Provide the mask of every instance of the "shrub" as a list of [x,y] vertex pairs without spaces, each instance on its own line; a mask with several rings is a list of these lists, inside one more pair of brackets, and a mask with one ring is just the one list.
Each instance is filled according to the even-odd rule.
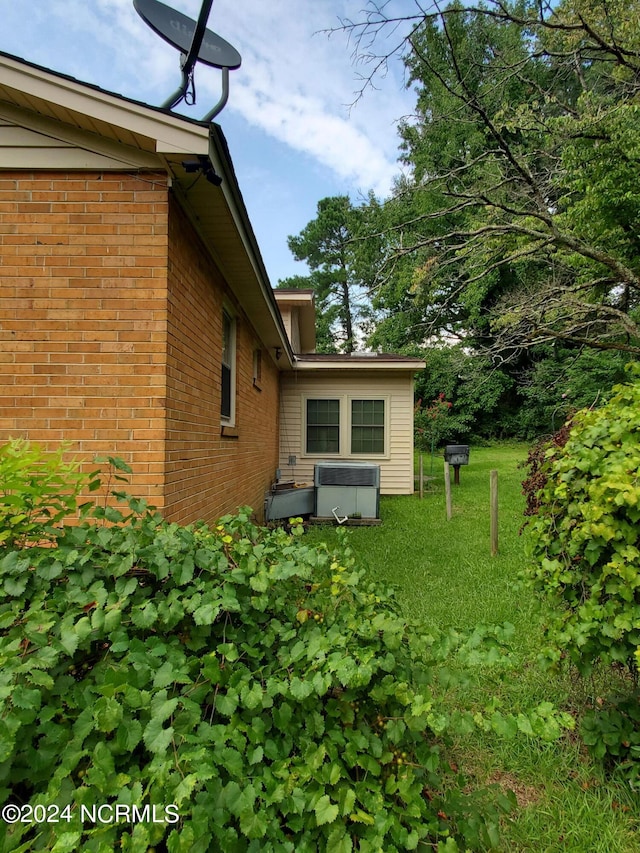
[[[54,546],[7,550],[0,559],[0,793],[23,808],[21,814],[36,820],[0,826],[0,848],[4,851],[141,851],[160,846],[172,853],[222,851],[395,851],[426,846],[455,852],[458,841],[477,849],[496,843],[497,819],[513,798],[490,799],[466,791],[467,781],[447,759],[446,741],[452,731],[471,731],[474,726],[554,736],[566,721],[545,704],[528,717],[447,712],[438,696],[442,684],[456,684],[444,660],[453,653],[480,661],[485,640],[488,657],[499,657],[502,633],[477,630],[466,643],[455,634],[437,641],[407,627],[392,597],[366,582],[344,547],[336,553],[303,545],[298,524],[289,533],[255,527],[246,511],[224,518],[215,529],[171,525],[139,501],[130,499],[127,514],[110,505],[98,506],[83,523],[62,528]],[[106,821],[97,820],[92,810],[106,804]],[[132,808],[147,816],[147,822],[131,822]],[[125,818],[108,820],[116,802]],[[45,824],[36,819],[44,814],[59,821]]]
[[568,421],[558,431],[549,438],[539,440],[530,448],[526,461],[519,466],[528,469],[528,475],[522,482],[522,492],[525,497],[525,506],[524,513],[525,517],[536,516],[544,503],[543,490],[549,478],[550,458],[557,456],[559,451],[564,447],[569,437],[572,422]]
[[539,449],[530,455],[530,479],[524,483],[533,520],[528,523],[528,537],[534,562],[529,573],[529,580],[548,606],[545,610],[546,659],[554,664],[566,658],[584,675],[589,675],[597,663],[617,666],[627,672],[627,695],[598,700],[597,706],[586,713],[582,722],[582,737],[594,756],[620,768],[635,788],[640,784],[640,715],[638,711],[637,666],[640,638],[640,382],[617,386],[610,401],[597,411],[584,410],[574,416],[569,429],[556,435],[541,459]]
[[613,398],[596,411],[584,410],[575,415],[566,445],[554,444],[546,452],[546,482],[537,496],[537,514],[528,527],[531,552],[534,562],[530,577],[534,586],[552,606],[552,615],[546,630],[553,658],[557,660],[565,653],[583,675],[590,673],[595,662],[630,664],[640,642],[640,429],[640,382],[616,386]]
[[64,445],[55,451],[47,454],[40,447],[22,439],[15,439],[0,447],[0,549],[26,545],[27,543],[56,539],[57,528],[65,518],[76,512],[78,495],[84,490],[93,491],[101,484],[96,474],[83,474],[77,461],[63,461],[68,447]]

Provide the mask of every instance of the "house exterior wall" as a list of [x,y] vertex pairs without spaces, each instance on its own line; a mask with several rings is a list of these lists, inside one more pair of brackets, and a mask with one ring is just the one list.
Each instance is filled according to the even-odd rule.
[[[168,519],[186,523],[201,518],[211,521],[245,503],[261,514],[264,494],[277,468],[278,372],[267,352],[261,349],[261,379],[254,384],[254,354],[260,342],[177,203],[169,195],[165,173],[126,174],[110,172],[0,171],[0,443],[19,435],[50,448],[70,440],[70,452],[91,464],[95,456],[121,456],[133,469],[128,490],[159,508]],[[221,320],[224,301],[236,319],[236,424],[221,434],[220,388]]]
[[301,352],[299,325],[299,313],[298,309],[288,305],[279,304],[279,308],[283,321],[287,335],[294,353]]
[[[414,489],[413,454],[413,375],[406,371],[365,370],[361,369],[344,371],[334,370],[300,370],[283,375],[281,391],[280,448],[280,466],[283,478],[295,478],[297,482],[313,483],[314,464],[319,461],[336,459],[373,462],[381,467],[381,493],[386,494],[412,494]],[[351,399],[385,399],[385,453],[376,456],[350,455],[348,451],[348,409]],[[321,454],[317,455],[307,454],[305,444],[305,408],[307,398],[341,399],[343,441],[339,455]],[[296,456],[296,467],[288,465],[290,456]]]
[[[171,204],[169,250],[168,358],[166,413],[167,417],[167,444],[166,516],[183,523],[200,517],[211,523],[223,514],[236,511],[239,505],[249,504],[260,518],[263,508],[264,494],[274,478],[278,460],[278,408],[279,386],[277,369],[233,296],[225,286],[224,279],[201,244],[194,229],[177,204]],[[227,426],[221,424],[222,307],[233,317],[235,330],[235,416]],[[255,351],[260,350],[261,376],[254,380]]]
[[70,440],[74,454],[91,461],[96,455],[118,455],[133,467],[130,490],[163,508],[167,299],[167,182],[165,173],[126,174],[118,172],[39,171],[0,171],[0,442],[19,435],[50,448]]

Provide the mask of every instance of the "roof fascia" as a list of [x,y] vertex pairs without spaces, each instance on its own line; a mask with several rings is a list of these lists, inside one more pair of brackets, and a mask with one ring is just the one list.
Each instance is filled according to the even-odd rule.
[[303,355],[296,358],[294,368],[297,370],[315,372],[326,370],[335,371],[339,370],[346,371],[381,371],[406,372],[413,373],[424,369],[426,365],[425,361],[416,360],[406,361],[386,360],[377,358],[365,359],[353,359],[352,361],[340,360],[333,361],[329,360],[305,360]]
[[279,332],[282,340],[282,350],[286,357],[286,364],[279,365],[281,369],[291,368],[294,363],[294,355],[260,251],[237,180],[226,141],[221,129],[217,124],[212,123],[210,127],[210,141],[209,156],[214,166],[223,178],[222,187],[230,210],[234,218],[236,227],[241,237],[272,320]]
[[17,90],[34,98],[39,98],[74,112],[120,127],[154,140],[156,153],[208,154],[208,126],[193,122],[183,117],[168,113],[85,84],[43,68],[0,54],[0,65],[3,85]]

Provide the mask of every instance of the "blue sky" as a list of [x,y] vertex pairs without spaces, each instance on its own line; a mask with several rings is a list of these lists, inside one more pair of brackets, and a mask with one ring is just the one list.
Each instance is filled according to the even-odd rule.
[[[350,110],[363,68],[352,64],[353,46],[341,32],[328,36],[319,32],[339,25],[339,18],[357,18],[366,0],[214,0],[208,26],[240,51],[243,66],[230,74],[230,101],[216,119],[226,135],[240,185],[272,284],[285,277],[308,272],[305,265],[294,261],[285,242],[288,235],[298,233],[314,216],[318,200],[329,195],[348,194],[356,201],[370,190],[384,197],[399,171],[397,121],[412,112],[413,96],[404,88],[403,67],[398,61]],[[132,0],[34,0],[30,3],[0,0],[0,49],[30,61],[156,106],[171,95],[180,83],[179,52],[156,36],[135,12]],[[195,74],[197,105],[182,111],[201,119],[220,98],[220,71],[199,65]],[[169,0],[168,4],[196,20],[201,0]],[[417,10],[413,0],[394,0],[396,7],[410,14]]]

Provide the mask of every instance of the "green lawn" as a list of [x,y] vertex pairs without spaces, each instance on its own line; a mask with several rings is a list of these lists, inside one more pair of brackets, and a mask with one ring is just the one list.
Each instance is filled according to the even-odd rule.
[[[513,666],[507,678],[493,671],[480,672],[474,694],[459,699],[481,705],[497,695],[505,707],[515,710],[547,700],[577,715],[589,700],[607,690],[608,672],[584,683],[568,672],[556,677],[541,671],[535,660],[541,644],[536,603],[531,593],[517,581],[524,562],[524,542],[518,531],[523,524],[521,482],[525,472],[519,466],[528,449],[523,445],[505,444],[471,449],[470,466],[460,468],[460,486],[453,485],[453,515],[447,521],[441,458],[434,460],[434,476],[423,498],[405,496],[381,498],[381,526],[352,528],[348,539],[359,564],[366,567],[372,577],[395,585],[405,614],[441,628],[468,629],[479,623],[512,622],[516,629],[513,645]],[[545,745],[524,738],[506,742],[483,734],[459,743],[460,763],[481,782],[493,782],[515,790],[520,808],[503,827],[503,851],[610,853],[640,853],[640,800],[622,783],[606,777],[599,766],[590,760],[575,733],[569,733],[558,743]],[[499,554],[493,558],[490,553],[489,482],[492,468],[499,472]],[[335,536],[333,528],[312,528],[309,539],[331,541]],[[430,458],[425,455],[425,473],[430,473]]]

